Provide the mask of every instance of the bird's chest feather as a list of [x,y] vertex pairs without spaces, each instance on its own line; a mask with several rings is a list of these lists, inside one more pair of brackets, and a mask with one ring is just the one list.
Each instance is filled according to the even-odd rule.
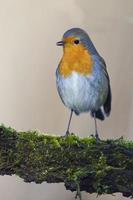
[[85,75],[85,76],[91,74],[93,69],[93,60],[91,55],[86,48],[81,45],[78,45],[78,47],[69,46],[64,49],[64,52],[63,57],[60,63],[59,67],[59,71],[61,75],[65,78],[71,75],[73,73],[71,72],[76,72],[80,74]]
[[64,93],[66,93],[66,96],[72,96],[73,99],[77,99],[85,93],[87,83],[85,82],[87,81],[85,77],[84,76],[79,74],[76,72],[72,72],[72,73],[69,77],[65,78],[62,79],[62,84],[64,88]]
[[65,105],[73,110],[78,113],[83,112],[85,112],[89,110],[93,102],[92,101],[94,90],[93,92],[91,84],[93,77],[94,76],[86,77],[76,72],[72,72],[73,73],[69,76],[70,77],[64,78],[60,76],[59,81],[57,81],[58,89],[60,95]]

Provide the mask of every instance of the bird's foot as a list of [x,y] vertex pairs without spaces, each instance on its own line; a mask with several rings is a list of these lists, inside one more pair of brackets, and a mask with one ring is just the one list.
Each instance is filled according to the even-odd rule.
[[66,137],[71,134],[70,133],[70,132],[67,130],[65,134],[65,138]]
[[98,132],[94,133],[96,134],[90,134],[92,135],[90,136],[95,138],[97,142],[101,141],[100,137],[99,136]]
[[100,141],[101,140],[99,136],[98,132],[96,132],[95,135],[96,140]]
[[65,134],[64,133],[63,138],[67,138],[70,134],[71,133],[67,130]]

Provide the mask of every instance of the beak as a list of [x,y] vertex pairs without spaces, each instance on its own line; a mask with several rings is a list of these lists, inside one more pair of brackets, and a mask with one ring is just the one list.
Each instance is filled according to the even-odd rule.
[[58,46],[63,46],[64,45],[64,41],[60,41],[55,44]]

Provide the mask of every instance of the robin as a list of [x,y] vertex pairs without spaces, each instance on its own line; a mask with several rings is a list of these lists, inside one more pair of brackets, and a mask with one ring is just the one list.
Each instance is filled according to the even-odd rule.
[[63,46],[63,55],[61,60],[56,71],[56,79],[57,89],[60,97],[65,106],[69,108],[71,111],[66,133],[66,137],[69,133],[69,129],[73,113],[73,112],[77,115],[84,112],[89,112],[94,119],[95,123],[95,136],[98,140],[99,138],[96,118],[102,120],[106,119],[104,118],[110,115],[111,107],[111,92],[109,76],[107,72],[106,65],[104,59],[100,56],[90,38],[88,34],[83,30],[79,28],[72,28],[64,33],[62,41],[57,42],[57,46]]

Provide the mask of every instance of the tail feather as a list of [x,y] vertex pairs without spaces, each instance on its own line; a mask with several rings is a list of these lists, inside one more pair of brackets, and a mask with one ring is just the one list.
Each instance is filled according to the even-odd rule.
[[93,118],[95,114],[95,117],[103,121],[105,118],[105,117],[101,109],[101,107],[99,110],[95,111],[91,111],[91,115]]

